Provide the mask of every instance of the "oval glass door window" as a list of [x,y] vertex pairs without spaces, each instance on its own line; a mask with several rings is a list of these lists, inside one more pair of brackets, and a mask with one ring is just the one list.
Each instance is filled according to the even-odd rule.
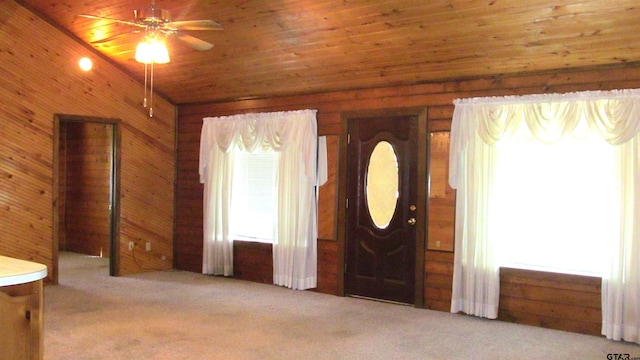
[[391,222],[397,206],[399,183],[398,164],[397,157],[392,145],[389,142],[381,141],[375,147],[369,160],[365,185],[367,207],[373,222],[379,229],[386,229]]

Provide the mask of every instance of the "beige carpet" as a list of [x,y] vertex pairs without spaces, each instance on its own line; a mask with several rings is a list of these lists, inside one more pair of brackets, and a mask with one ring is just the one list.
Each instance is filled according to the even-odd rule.
[[108,260],[69,253],[60,253],[60,285],[45,287],[45,359],[125,359],[129,360],[146,359],[529,359],[607,359],[608,353],[629,353],[631,357],[640,357],[640,345],[609,341],[603,338],[544,329],[352,298],[344,298],[307,291],[294,291],[280,287],[178,271],[159,272],[123,277],[108,277]]

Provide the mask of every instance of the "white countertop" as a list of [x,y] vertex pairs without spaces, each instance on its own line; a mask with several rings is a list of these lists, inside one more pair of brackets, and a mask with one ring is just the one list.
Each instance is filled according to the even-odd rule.
[[47,276],[47,267],[43,264],[22,260],[12,258],[4,256],[0,256],[0,286],[5,286],[21,284],[41,280]]

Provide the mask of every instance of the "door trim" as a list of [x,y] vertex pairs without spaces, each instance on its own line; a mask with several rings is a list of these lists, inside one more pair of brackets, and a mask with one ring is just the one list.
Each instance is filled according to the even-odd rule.
[[53,209],[52,240],[52,258],[53,268],[50,275],[51,280],[53,284],[58,284],[59,280],[59,223],[58,219],[59,215],[58,205],[59,187],[59,164],[60,156],[59,152],[60,140],[60,122],[93,123],[108,124],[112,125],[112,149],[111,153],[112,171],[110,175],[110,202],[111,206],[110,217],[110,238],[109,269],[111,277],[119,275],[119,243],[120,215],[120,203],[119,205],[120,194],[120,120],[112,118],[104,118],[85,116],[62,114],[54,114],[53,155],[52,207]]
[[408,108],[396,108],[341,112],[339,153],[345,156],[339,156],[338,171],[337,241],[337,285],[338,295],[345,296],[346,248],[347,211],[346,207],[347,189],[347,156],[348,120],[352,118],[360,118],[390,116],[418,116],[418,157],[417,182],[421,185],[417,187],[417,201],[416,218],[421,226],[416,226],[416,246],[414,306],[418,308],[424,307],[425,258],[426,235],[427,177],[427,154],[428,142],[427,107],[412,107]]

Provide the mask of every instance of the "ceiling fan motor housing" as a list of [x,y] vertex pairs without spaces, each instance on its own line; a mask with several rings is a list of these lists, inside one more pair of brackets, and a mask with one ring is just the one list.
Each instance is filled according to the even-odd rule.
[[152,6],[142,10],[134,10],[135,23],[148,26],[161,26],[170,22],[171,22],[171,15],[169,11],[164,9],[154,8],[156,7]]

